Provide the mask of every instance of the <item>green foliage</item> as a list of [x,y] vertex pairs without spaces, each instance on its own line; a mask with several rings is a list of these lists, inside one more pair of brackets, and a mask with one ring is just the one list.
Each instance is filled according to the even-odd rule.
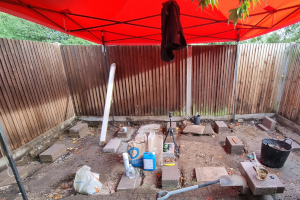
[[[259,0],[239,0],[239,6],[236,8],[229,10],[228,13],[230,13],[229,17],[228,22],[233,21],[234,26],[236,25],[238,20],[245,20],[248,15],[249,17],[249,12],[252,2],[253,8],[254,8],[257,3],[261,3],[260,2]],[[205,8],[209,7],[209,4],[212,8],[213,9],[214,7],[218,8],[218,0],[197,0],[198,2],[198,7],[201,7],[202,11]],[[192,3],[195,0],[191,0]],[[267,1],[265,0],[264,0],[265,2]]]
[[0,37],[3,38],[18,39],[23,40],[27,40],[52,43],[57,42],[66,45],[77,45],[75,44],[85,45],[96,44],[76,37],[65,34],[60,32],[37,24],[17,17],[4,13],[0,13]]

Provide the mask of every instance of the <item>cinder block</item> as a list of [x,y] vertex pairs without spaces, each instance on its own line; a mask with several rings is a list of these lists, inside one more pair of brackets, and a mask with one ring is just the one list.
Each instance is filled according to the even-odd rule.
[[228,133],[229,128],[228,127],[224,121],[215,121],[215,125],[214,128],[215,132],[219,134],[222,133]]
[[70,137],[73,138],[83,138],[89,133],[89,129],[87,128],[79,132],[73,132],[71,133],[70,131]]
[[263,125],[271,131],[274,131],[276,127],[276,124],[277,122],[269,117],[264,117],[263,120]]
[[[7,171],[8,170],[5,170],[0,173],[0,178],[1,182],[0,183],[0,187],[10,185],[14,183],[16,183],[15,177],[14,176],[12,177],[8,176]],[[28,176],[27,168],[23,166],[18,166],[17,169],[18,172],[21,179],[22,179]],[[9,174],[12,175],[13,175],[13,173],[10,167],[9,170]]]
[[55,144],[49,148],[45,151],[39,155],[40,159],[42,163],[48,163],[56,161],[54,160],[61,156],[65,153],[66,153],[66,146],[63,144]]
[[266,180],[262,181],[257,179],[256,176],[256,171],[254,168],[254,164],[251,162],[241,162],[239,168],[242,175],[244,175],[253,194],[254,195],[269,195],[279,193],[283,193],[283,192],[285,188],[284,186],[276,174],[269,174]]
[[136,170],[135,177],[134,179],[130,179],[130,178],[126,176],[125,172],[124,172],[120,181],[117,188],[117,191],[121,191],[130,190],[135,188],[139,186],[141,182],[141,179],[139,170]]
[[78,124],[73,127],[69,129],[70,134],[77,134],[81,132],[86,130],[87,128],[88,130],[88,124],[86,123],[82,123]]
[[174,147],[175,147],[174,143],[166,143],[164,144],[169,144],[169,150],[167,152],[163,152],[163,158],[175,158],[174,151]]
[[121,138],[128,138],[129,135],[131,131],[131,127],[127,127],[127,132],[123,132],[123,128],[120,128],[118,132],[118,137]]
[[103,149],[103,152],[108,153],[116,153],[121,143],[121,141],[122,140],[116,138],[112,139],[107,143]]
[[[226,148],[230,154],[241,155],[243,154],[244,150],[244,145],[242,141],[236,136],[227,136],[226,139]],[[234,138],[237,142],[236,144],[233,140]]]
[[179,186],[180,180],[179,182],[180,176],[180,172],[178,168],[177,164],[174,166],[163,166],[162,171],[162,189],[167,189],[178,188]]
[[200,168],[195,168],[197,180],[197,182],[207,182],[217,180],[220,178],[218,177],[224,175],[228,175],[228,174],[225,168],[226,167],[198,167]]

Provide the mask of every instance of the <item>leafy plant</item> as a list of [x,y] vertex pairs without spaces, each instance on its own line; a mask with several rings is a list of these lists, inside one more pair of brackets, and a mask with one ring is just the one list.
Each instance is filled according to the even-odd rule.
[[[236,26],[237,22],[239,19],[243,21],[244,20],[249,16],[249,12],[252,2],[253,8],[253,10],[257,3],[260,3],[260,0],[239,0],[239,6],[236,8],[229,10],[228,13],[230,13],[228,20],[228,22],[233,21],[234,26]],[[218,8],[218,0],[197,0],[198,2],[198,7],[201,7],[202,11],[204,8],[208,8],[210,6],[211,6],[213,10],[214,7]],[[194,0],[191,0],[191,2],[194,2]],[[266,2],[266,0],[263,1]]]

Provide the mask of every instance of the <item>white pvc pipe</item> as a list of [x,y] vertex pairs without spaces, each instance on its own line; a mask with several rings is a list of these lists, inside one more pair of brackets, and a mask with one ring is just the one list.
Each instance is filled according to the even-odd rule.
[[128,153],[123,153],[123,159],[125,170],[126,176],[129,176],[129,157]]

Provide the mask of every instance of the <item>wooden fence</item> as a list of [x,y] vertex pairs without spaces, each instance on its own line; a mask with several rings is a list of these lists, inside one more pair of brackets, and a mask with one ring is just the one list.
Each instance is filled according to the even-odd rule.
[[60,52],[58,45],[52,44],[6,39],[0,39],[0,120],[11,149],[13,150],[21,146],[74,115],[73,111],[72,102],[68,90]]
[[280,106],[278,113],[284,117],[299,125],[300,125],[300,44],[294,44],[291,51],[288,68],[284,85],[284,88],[281,101]]
[[232,113],[233,93],[233,87],[234,75],[236,52],[236,46],[230,45],[214,45],[210,46],[192,46],[192,114],[196,114],[198,112],[202,115],[225,115]]
[[[86,46],[60,46],[53,44],[14,40],[0,39],[0,121],[6,134],[11,149],[16,149],[75,114],[79,116],[103,116],[107,85],[107,71],[105,65],[102,47],[98,45]],[[117,68],[115,77],[113,95],[113,111],[115,116],[167,115],[169,110],[173,110],[177,116],[186,116],[187,49],[175,51],[175,61],[167,63],[160,60],[160,46],[107,46],[108,71],[111,63],[116,63]],[[236,114],[264,113],[275,112],[277,108],[283,74],[290,44],[242,44],[240,48],[238,63],[239,63],[237,82],[237,95]],[[236,45],[217,45],[215,46],[192,46],[191,87],[191,111],[194,115],[197,111],[202,115],[222,115],[233,114],[234,84],[234,75],[236,52]],[[291,54],[289,66],[279,111],[285,117],[299,124],[300,106],[300,54],[299,45],[295,45]]]
[[[240,50],[237,87],[237,96],[236,113],[239,114],[266,113],[276,112],[281,84],[281,80],[288,53],[288,44],[282,44],[246,44],[240,45]],[[233,111],[231,108],[230,115]]]
[[[166,115],[170,109],[175,111],[175,115],[185,115],[186,87],[186,49],[175,51],[175,61],[168,63],[161,61],[160,56],[160,46],[107,46],[108,69],[111,63],[116,63],[117,68],[115,76],[113,95],[113,101],[114,115],[119,116]],[[73,99],[76,115],[83,116],[99,116],[103,115],[104,105],[106,93],[107,81],[106,70],[101,46],[61,46],[61,50],[67,74],[68,81]]]

